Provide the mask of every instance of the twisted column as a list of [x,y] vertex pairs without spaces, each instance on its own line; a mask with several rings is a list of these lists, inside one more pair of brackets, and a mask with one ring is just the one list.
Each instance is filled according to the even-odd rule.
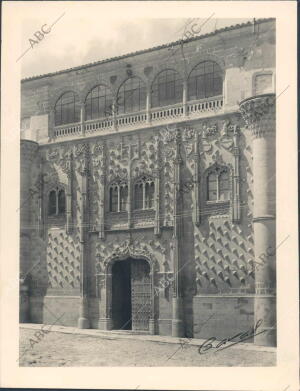
[[253,218],[255,261],[258,263],[255,269],[255,300],[254,304],[255,324],[262,320],[261,329],[268,330],[254,337],[254,343],[258,345],[272,346],[276,346],[276,270],[275,243],[276,237],[275,202],[276,198],[275,189],[276,170],[275,165],[275,131],[276,127],[275,122],[275,98],[274,94],[267,94],[248,98],[240,103],[240,110],[245,121],[252,134],[253,142],[252,146],[253,152],[253,197],[254,195]]

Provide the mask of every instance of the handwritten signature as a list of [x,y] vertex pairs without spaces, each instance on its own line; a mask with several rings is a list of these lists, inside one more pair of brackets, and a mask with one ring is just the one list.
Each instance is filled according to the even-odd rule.
[[[261,325],[263,321],[262,319],[259,319],[254,327],[245,332],[241,332],[231,337],[226,338],[214,345],[212,343],[216,341],[216,337],[212,337],[208,339],[202,344],[199,346],[198,350],[199,354],[204,354],[212,350],[212,349],[216,349],[215,351],[217,352],[228,348],[251,338],[254,336],[267,332],[269,330],[265,329],[258,332],[257,331],[258,329]],[[234,343],[227,344],[230,342],[237,339],[239,340],[232,342]]]

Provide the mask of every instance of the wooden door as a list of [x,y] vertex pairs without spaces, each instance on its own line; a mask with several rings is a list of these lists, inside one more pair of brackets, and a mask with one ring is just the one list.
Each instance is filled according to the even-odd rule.
[[144,260],[136,260],[132,259],[131,264],[131,296],[132,318],[132,330],[149,331],[149,321],[151,313],[151,290],[150,271],[150,267],[148,263]]

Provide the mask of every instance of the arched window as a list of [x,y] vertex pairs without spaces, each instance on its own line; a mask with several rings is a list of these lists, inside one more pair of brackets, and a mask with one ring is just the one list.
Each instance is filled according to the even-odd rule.
[[231,193],[230,178],[227,168],[216,167],[207,177],[207,197],[208,201],[226,201],[230,200]]
[[48,215],[51,216],[56,214],[56,192],[57,191],[53,190],[49,192],[48,207]]
[[152,85],[151,104],[152,107],[156,107],[165,106],[177,103],[182,102],[183,94],[183,84],[182,80],[180,76],[176,71],[172,70],[165,70],[158,74],[155,79]]
[[191,72],[188,79],[188,99],[191,100],[207,98],[215,96],[222,95],[223,91],[223,85],[222,72],[220,66],[214,62],[210,61],[205,61],[197,65]]
[[66,208],[66,202],[65,191],[62,189],[56,188],[55,190],[51,190],[49,193],[48,200],[48,216],[56,216],[65,214]]
[[149,177],[143,176],[135,183],[134,190],[134,205],[135,209],[152,209],[154,206],[154,199],[155,187],[153,179]]
[[225,200],[229,200],[230,198],[230,186],[229,175],[227,171],[222,173],[221,173],[219,177],[219,199],[223,201]]
[[127,210],[128,200],[128,186],[126,182],[115,182],[110,185],[109,190],[109,203],[110,207],[109,208],[110,212],[118,212],[125,211]]
[[64,124],[71,123],[79,122],[80,118],[79,106],[78,106],[74,92],[70,91],[65,93],[60,97],[56,103],[55,108],[55,124],[56,126]]
[[117,212],[118,210],[118,186],[111,186],[110,189],[110,211],[113,212]]
[[121,114],[127,113],[136,112],[146,109],[146,87],[142,81],[137,77],[133,77],[128,79],[123,83],[119,89],[118,94],[117,100],[116,104],[118,113]]
[[211,173],[208,177],[208,200],[213,201],[217,200],[218,199],[217,184],[217,176],[215,173]]
[[145,188],[145,208],[148,209],[153,208],[154,204],[154,182],[147,182]]
[[125,211],[127,210],[128,194],[128,186],[126,185],[121,185],[120,190],[120,211]]
[[65,192],[64,190],[59,190],[58,195],[58,214],[62,214],[65,213],[65,207],[66,203]]
[[85,105],[85,116],[86,120],[89,120],[108,116],[111,110],[112,100],[112,96],[111,92],[109,88],[103,85],[99,85],[92,89],[89,93],[86,98]]
[[134,206],[135,204],[135,209],[143,209],[143,183],[136,183],[135,185],[134,200],[135,198]]

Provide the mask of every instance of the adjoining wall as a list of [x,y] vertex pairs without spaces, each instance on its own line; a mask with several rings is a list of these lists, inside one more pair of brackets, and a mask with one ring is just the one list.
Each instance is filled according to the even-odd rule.
[[77,323],[79,312],[79,296],[58,296],[30,296],[30,322],[35,323],[52,324],[73,327],[77,327]]
[[[253,331],[254,323],[254,300],[253,296],[243,296],[237,297],[225,296],[221,297],[215,296],[203,296],[194,296],[194,338],[204,338],[206,339],[214,337],[218,340],[231,337],[241,332],[245,332],[252,329]],[[244,342],[250,343],[253,342],[253,337]]]

